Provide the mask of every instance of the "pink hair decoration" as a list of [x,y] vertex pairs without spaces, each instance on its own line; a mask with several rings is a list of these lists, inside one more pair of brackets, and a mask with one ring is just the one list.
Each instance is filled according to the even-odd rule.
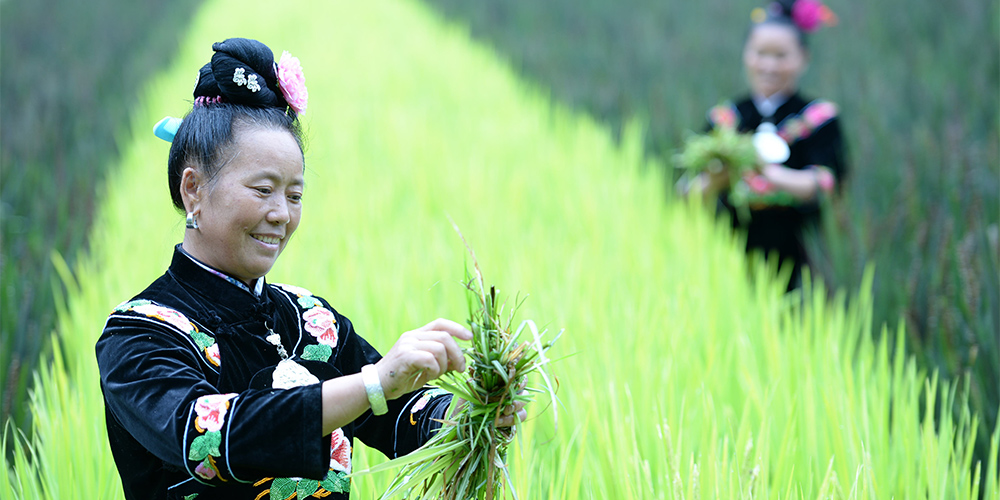
[[203,106],[207,106],[213,104],[221,103],[223,100],[222,95],[213,97],[201,96],[195,98],[194,103],[194,107]]
[[275,71],[277,75],[280,90],[289,106],[297,114],[304,114],[307,108],[308,98],[308,92],[305,83],[305,79],[299,59],[292,56],[289,52],[284,51],[278,63],[275,64]]
[[818,0],[796,0],[792,6],[791,17],[792,21],[803,31],[807,33],[815,32],[820,27],[824,25],[834,26],[837,22],[837,17],[828,7]]

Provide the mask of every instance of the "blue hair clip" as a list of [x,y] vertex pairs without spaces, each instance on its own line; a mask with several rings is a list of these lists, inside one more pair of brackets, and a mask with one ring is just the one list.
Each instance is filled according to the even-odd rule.
[[181,123],[182,123],[182,119],[168,116],[160,120],[154,127],[153,131],[155,136],[168,142],[172,142]]

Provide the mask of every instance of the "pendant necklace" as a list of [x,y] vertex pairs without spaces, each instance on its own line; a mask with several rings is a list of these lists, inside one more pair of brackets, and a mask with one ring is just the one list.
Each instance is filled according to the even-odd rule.
[[281,342],[280,336],[271,329],[266,321],[264,326],[268,329],[267,341],[276,347],[278,353],[281,358],[272,375],[272,387],[279,389],[286,389],[318,383],[319,379],[302,366],[289,357]]
[[778,164],[782,164],[790,157],[790,149],[787,142],[778,135],[776,126],[772,123],[768,122],[763,122],[757,129],[752,139],[754,146],[762,160],[767,163]]

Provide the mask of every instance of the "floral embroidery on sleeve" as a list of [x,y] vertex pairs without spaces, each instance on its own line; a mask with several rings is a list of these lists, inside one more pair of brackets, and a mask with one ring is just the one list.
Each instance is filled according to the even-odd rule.
[[229,394],[217,394],[202,396],[195,403],[194,411],[196,415],[194,419],[193,426],[198,435],[193,439],[188,447],[187,459],[198,463],[194,469],[194,474],[203,480],[210,481],[218,477],[221,481],[227,481],[220,476],[217,461],[221,455],[220,447],[222,439],[221,430],[225,423],[225,418],[230,406],[230,400],[238,395],[234,393]]
[[777,134],[791,144],[808,137],[816,130],[835,118],[838,112],[835,104],[829,101],[817,100],[806,106],[799,114],[786,118],[780,125]]
[[205,356],[208,362],[217,367],[221,367],[221,359],[219,353],[219,348],[214,338],[202,331],[183,314],[176,310],[156,304],[148,300],[133,300],[121,304],[115,308],[115,312],[123,313],[131,311],[165,322],[180,331],[190,336]]
[[351,473],[351,444],[342,429],[336,429],[331,436],[331,456],[330,467],[325,478],[320,481],[311,479],[293,478],[263,478],[254,485],[260,486],[271,480],[270,488],[264,491],[256,498],[263,498],[265,494],[269,494],[268,499],[281,500],[289,498],[294,494],[295,498],[304,499],[310,496],[317,498],[327,497],[331,493],[350,493],[350,480],[347,476]]
[[331,457],[330,468],[335,471],[342,472],[349,475],[351,471],[351,443],[346,437],[342,429],[338,429],[332,433],[331,440]]
[[430,401],[440,396],[451,394],[447,391],[440,388],[434,388],[424,392],[415,403],[411,406],[410,411],[409,421],[411,425],[416,425],[417,423],[414,418],[416,414],[425,408]]

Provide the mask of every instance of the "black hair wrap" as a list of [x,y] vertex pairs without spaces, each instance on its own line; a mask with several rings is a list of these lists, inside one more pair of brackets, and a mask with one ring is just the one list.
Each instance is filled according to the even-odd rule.
[[793,6],[795,2],[794,0],[776,0],[768,6],[768,16],[783,17],[791,21]]
[[[286,110],[288,105],[279,89],[272,50],[257,40],[242,38],[231,38],[213,45],[214,53],[210,62],[201,68],[197,84],[193,93],[195,98],[201,97],[212,98],[221,96],[225,102],[258,107],[274,107]],[[250,85],[249,81],[255,81],[257,86]]]
[[748,33],[748,37],[755,27],[764,24],[774,24],[784,26],[793,30],[797,40],[803,49],[808,49],[808,38],[807,33],[798,26],[793,20],[793,8],[796,0],[774,0],[766,5],[763,9],[764,14],[761,19],[753,19]]

